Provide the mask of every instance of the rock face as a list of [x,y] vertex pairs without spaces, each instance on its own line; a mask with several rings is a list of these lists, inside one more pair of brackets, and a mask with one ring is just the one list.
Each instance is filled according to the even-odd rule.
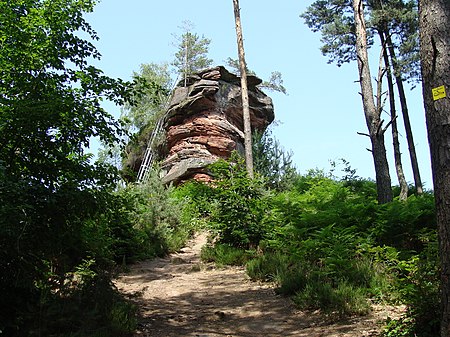
[[[193,179],[205,181],[211,180],[205,167],[221,158],[228,158],[233,150],[243,153],[244,149],[244,140],[240,78],[230,73],[224,67],[220,66],[202,71],[188,78],[187,87],[177,87],[174,92],[164,121],[164,128],[166,132],[166,146],[167,154],[162,164],[162,169],[164,174],[163,181],[178,183],[185,180]],[[261,81],[258,77],[248,76],[249,100],[252,130],[263,131],[274,119],[274,113],[272,100],[256,87]]]

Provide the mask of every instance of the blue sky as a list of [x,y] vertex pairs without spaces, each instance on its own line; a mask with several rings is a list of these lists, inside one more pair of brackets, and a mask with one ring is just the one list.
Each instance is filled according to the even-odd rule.
[[[266,1],[240,0],[241,14],[247,65],[261,78],[267,79],[272,71],[281,71],[288,95],[267,92],[274,102],[276,120],[280,123],[272,131],[286,150],[292,150],[295,165],[302,174],[311,169],[330,169],[329,161],[345,158],[361,177],[374,178],[373,160],[366,148],[370,147],[369,139],[356,133],[367,131],[359,91],[357,68],[355,63],[345,65],[339,68],[335,65],[330,65],[320,51],[320,34],[311,32],[299,16],[312,1],[292,0]],[[95,63],[109,76],[129,79],[133,71],[139,70],[140,64],[170,62],[176,51],[173,34],[180,34],[179,27],[185,19],[195,24],[194,32],[211,39],[209,56],[217,66],[223,63],[228,57],[237,58],[237,51],[232,0],[157,1],[143,0],[103,0],[86,18],[101,38],[95,44],[102,55],[102,60]],[[420,86],[413,91],[408,92],[410,114],[422,178],[427,189],[432,188],[432,181],[424,112]],[[400,119],[399,124],[404,167],[407,180],[413,182],[404,130]],[[393,184],[397,184],[392,153],[392,137],[388,129],[386,140]],[[119,108],[108,104],[107,108],[117,116],[121,113]],[[379,55],[371,55],[376,61]],[[374,68],[372,75],[377,74]]]

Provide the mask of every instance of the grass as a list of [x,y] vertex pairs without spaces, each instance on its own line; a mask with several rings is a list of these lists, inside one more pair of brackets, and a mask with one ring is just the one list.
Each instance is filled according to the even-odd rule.
[[206,245],[202,247],[201,254],[201,260],[205,262],[215,262],[217,265],[222,266],[227,265],[242,266],[254,256],[254,252],[235,247],[225,244],[217,244],[215,245]]

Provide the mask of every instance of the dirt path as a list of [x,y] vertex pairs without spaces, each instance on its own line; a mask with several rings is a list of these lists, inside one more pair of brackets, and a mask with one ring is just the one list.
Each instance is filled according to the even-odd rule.
[[379,322],[392,314],[391,309],[375,309],[373,313],[367,317],[350,319],[344,322],[330,324],[319,313],[306,313],[297,311],[288,299],[278,296],[270,285],[250,281],[243,268],[238,267],[216,268],[212,265],[201,263],[199,256],[200,249],[206,242],[206,234],[201,234],[191,241],[188,246],[178,253],[165,258],[143,262],[132,266],[130,272],[119,277],[115,282],[119,290],[137,302],[141,316],[136,336],[171,337],[240,337],[263,336],[268,337],[291,336],[325,337],[348,336],[377,336]]

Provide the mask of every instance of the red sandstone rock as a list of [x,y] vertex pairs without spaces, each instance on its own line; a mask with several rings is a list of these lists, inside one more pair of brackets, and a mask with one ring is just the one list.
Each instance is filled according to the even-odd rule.
[[[240,78],[230,73],[223,66],[205,70],[188,78],[188,87],[177,87],[174,92],[166,114],[164,127],[166,131],[167,157],[163,160],[162,167],[164,174],[163,181],[177,183],[189,179],[196,179],[202,181],[210,181],[206,166],[220,158],[228,158],[233,150],[243,152],[243,122],[240,83]],[[254,76],[248,76],[251,121],[252,129],[262,131],[274,120],[274,113],[272,100],[256,87],[262,81]]]

